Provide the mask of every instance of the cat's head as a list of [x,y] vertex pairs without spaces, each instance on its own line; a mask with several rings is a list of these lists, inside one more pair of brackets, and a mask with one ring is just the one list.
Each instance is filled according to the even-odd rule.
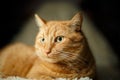
[[77,13],[71,20],[63,21],[46,21],[42,19],[36,14],[35,15],[36,22],[38,27],[39,25],[39,30],[38,34],[36,38],[35,45],[37,55],[43,60],[48,62],[55,63],[62,61],[67,61],[65,62],[70,61],[76,59],[82,50],[84,39],[84,37],[81,32],[82,18],[81,14],[79,13]]

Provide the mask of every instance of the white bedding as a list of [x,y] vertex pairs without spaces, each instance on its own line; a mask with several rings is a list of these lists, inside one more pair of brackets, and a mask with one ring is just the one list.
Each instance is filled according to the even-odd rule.
[[[35,79],[29,79],[18,77],[9,77],[7,78],[0,78],[0,80],[37,80]],[[85,78],[76,79],[78,78],[72,79],[75,80],[93,80],[88,77],[83,77]],[[53,80],[69,80],[71,79],[61,78],[58,78],[56,79]]]

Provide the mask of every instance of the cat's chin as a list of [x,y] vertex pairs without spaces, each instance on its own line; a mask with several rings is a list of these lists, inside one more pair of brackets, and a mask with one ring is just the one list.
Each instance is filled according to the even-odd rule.
[[58,61],[57,60],[48,58],[45,58],[41,60],[51,63],[57,63]]
[[39,53],[37,53],[37,56],[43,61],[51,63],[57,63],[61,61],[60,59],[56,58],[54,58],[42,55]]

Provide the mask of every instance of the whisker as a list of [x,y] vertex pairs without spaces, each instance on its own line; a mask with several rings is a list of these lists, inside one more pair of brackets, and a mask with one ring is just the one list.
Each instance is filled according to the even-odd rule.
[[62,53],[71,53],[69,52],[61,51],[55,50]]
[[70,52],[55,50],[61,53],[67,53],[69,55],[61,55],[66,57],[64,61],[66,63],[76,63],[74,64],[79,63],[77,64],[82,63],[80,64],[84,65],[88,64],[88,60],[85,58],[81,56],[77,57],[75,57],[77,56],[71,53],[73,52]]

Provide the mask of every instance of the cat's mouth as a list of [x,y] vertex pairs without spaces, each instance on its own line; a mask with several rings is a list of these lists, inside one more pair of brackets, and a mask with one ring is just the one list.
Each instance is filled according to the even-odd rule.
[[66,56],[67,55],[63,54],[63,52],[59,51],[52,51],[48,54],[46,54],[43,52],[37,51],[37,55],[39,56],[41,60],[46,61],[52,63],[56,63],[63,60],[63,58],[64,60]]
[[49,55],[45,55],[47,56],[42,57],[42,60],[52,63],[54,63],[58,62],[59,58],[54,56]]
[[51,53],[50,54],[46,54],[45,56],[50,59],[57,59],[59,54]]
[[52,52],[48,54],[42,54],[41,57],[42,60],[52,63],[56,63],[62,60],[61,53],[52,53]]

